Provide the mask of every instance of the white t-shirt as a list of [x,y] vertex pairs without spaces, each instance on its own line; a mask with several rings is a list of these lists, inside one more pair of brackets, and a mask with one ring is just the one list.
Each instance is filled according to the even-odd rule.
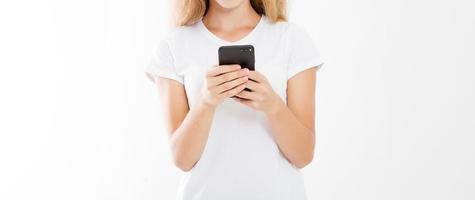
[[[301,172],[284,157],[272,137],[271,131],[264,114],[227,97],[216,109],[206,146],[200,159],[190,171],[184,173],[177,196],[178,200],[289,200],[306,200],[306,193]],[[255,49],[255,70],[260,72],[266,76],[274,90],[286,102],[287,79],[304,70],[316,66],[318,70],[323,64],[323,60],[310,36],[295,24],[288,22],[271,23],[267,17],[263,16],[256,27],[240,41],[230,42],[221,39],[208,30],[201,21],[189,26],[174,27],[169,33],[156,47],[151,61],[146,70],[149,76],[159,76],[173,79],[184,85],[189,105],[193,107],[200,96],[201,88],[205,79],[206,70],[218,63],[218,47],[225,45],[252,44]]]

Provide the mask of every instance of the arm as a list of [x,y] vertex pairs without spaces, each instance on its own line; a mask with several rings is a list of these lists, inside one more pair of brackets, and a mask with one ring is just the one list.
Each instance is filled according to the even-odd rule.
[[247,77],[248,69],[242,69],[237,65],[227,65],[209,69],[206,75],[201,97],[194,106],[190,109],[187,100],[186,92],[183,84],[171,79],[156,76],[163,111],[164,111],[170,143],[175,165],[184,171],[188,171],[192,169],[201,156],[206,145],[215,110],[216,108],[224,99],[234,95],[243,90],[248,79]]
[[170,144],[175,164],[177,167],[184,171],[189,171],[199,159],[205,147],[214,113],[215,108],[201,101],[200,101],[190,110],[187,101],[185,90],[183,85],[174,80],[160,77],[158,77],[159,92],[161,101],[162,108],[164,112],[167,126],[167,131],[169,133]]
[[238,94],[235,100],[251,107],[255,109],[263,111],[266,115],[270,125],[274,139],[278,145],[280,150],[287,159],[298,168],[302,168],[311,162],[313,158],[315,142],[315,127],[314,123],[315,117],[315,97],[316,67],[312,67],[301,72],[290,78],[287,83],[287,104],[275,93],[265,77],[257,71],[251,72],[249,78],[254,81],[249,81],[246,86],[252,90],[251,92],[247,91],[243,91]]
[[287,159],[297,167],[302,168],[309,164],[313,160],[315,141],[315,96],[316,68],[314,67],[300,72],[288,80],[287,93],[287,107],[283,101],[274,112],[268,112],[267,115],[274,137],[283,154],[287,157]]

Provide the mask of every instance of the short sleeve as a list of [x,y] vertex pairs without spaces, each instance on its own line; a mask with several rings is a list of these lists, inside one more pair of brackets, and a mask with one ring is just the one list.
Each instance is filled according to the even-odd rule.
[[145,68],[145,72],[147,76],[150,80],[155,81],[155,76],[163,77],[175,80],[183,84],[185,79],[177,73],[174,63],[173,56],[172,52],[170,48],[169,40],[163,39],[155,46],[151,57],[148,63]]
[[324,60],[320,54],[313,40],[307,32],[293,23],[289,28],[288,42],[289,54],[289,61],[287,71],[287,79],[289,79],[300,72],[313,67],[317,67],[317,71],[323,66]]

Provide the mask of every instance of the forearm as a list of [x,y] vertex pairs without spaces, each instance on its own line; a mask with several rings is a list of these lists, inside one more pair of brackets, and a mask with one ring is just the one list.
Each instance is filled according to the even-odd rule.
[[272,113],[267,113],[266,115],[269,122],[274,139],[278,145],[280,150],[288,160],[298,168],[302,168],[311,162],[313,158],[315,142],[315,135],[313,131],[305,126],[299,121],[288,107],[283,102],[276,111]]
[[171,136],[170,141],[172,151],[175,163],[178,167],[184,171],[189,171],[200,158],[206,145],[215,110],[215,107],[211,106],[200,101],[195,106],[190,109],[182,123]]

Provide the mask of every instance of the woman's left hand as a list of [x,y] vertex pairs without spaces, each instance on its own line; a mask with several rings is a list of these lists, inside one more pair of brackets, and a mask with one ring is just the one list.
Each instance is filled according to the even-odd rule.
[[243,90],[232,98],[236,101],[246,105],[254,109],[262,111],[267,114],[273,114],[280,110],[284,106],[286,106],[284,102],[280,97],[273,89],[264,75],[257,71],[249,71],[248,77],[250,77],[246,83],[246,88],[248,88],[252,91]]

